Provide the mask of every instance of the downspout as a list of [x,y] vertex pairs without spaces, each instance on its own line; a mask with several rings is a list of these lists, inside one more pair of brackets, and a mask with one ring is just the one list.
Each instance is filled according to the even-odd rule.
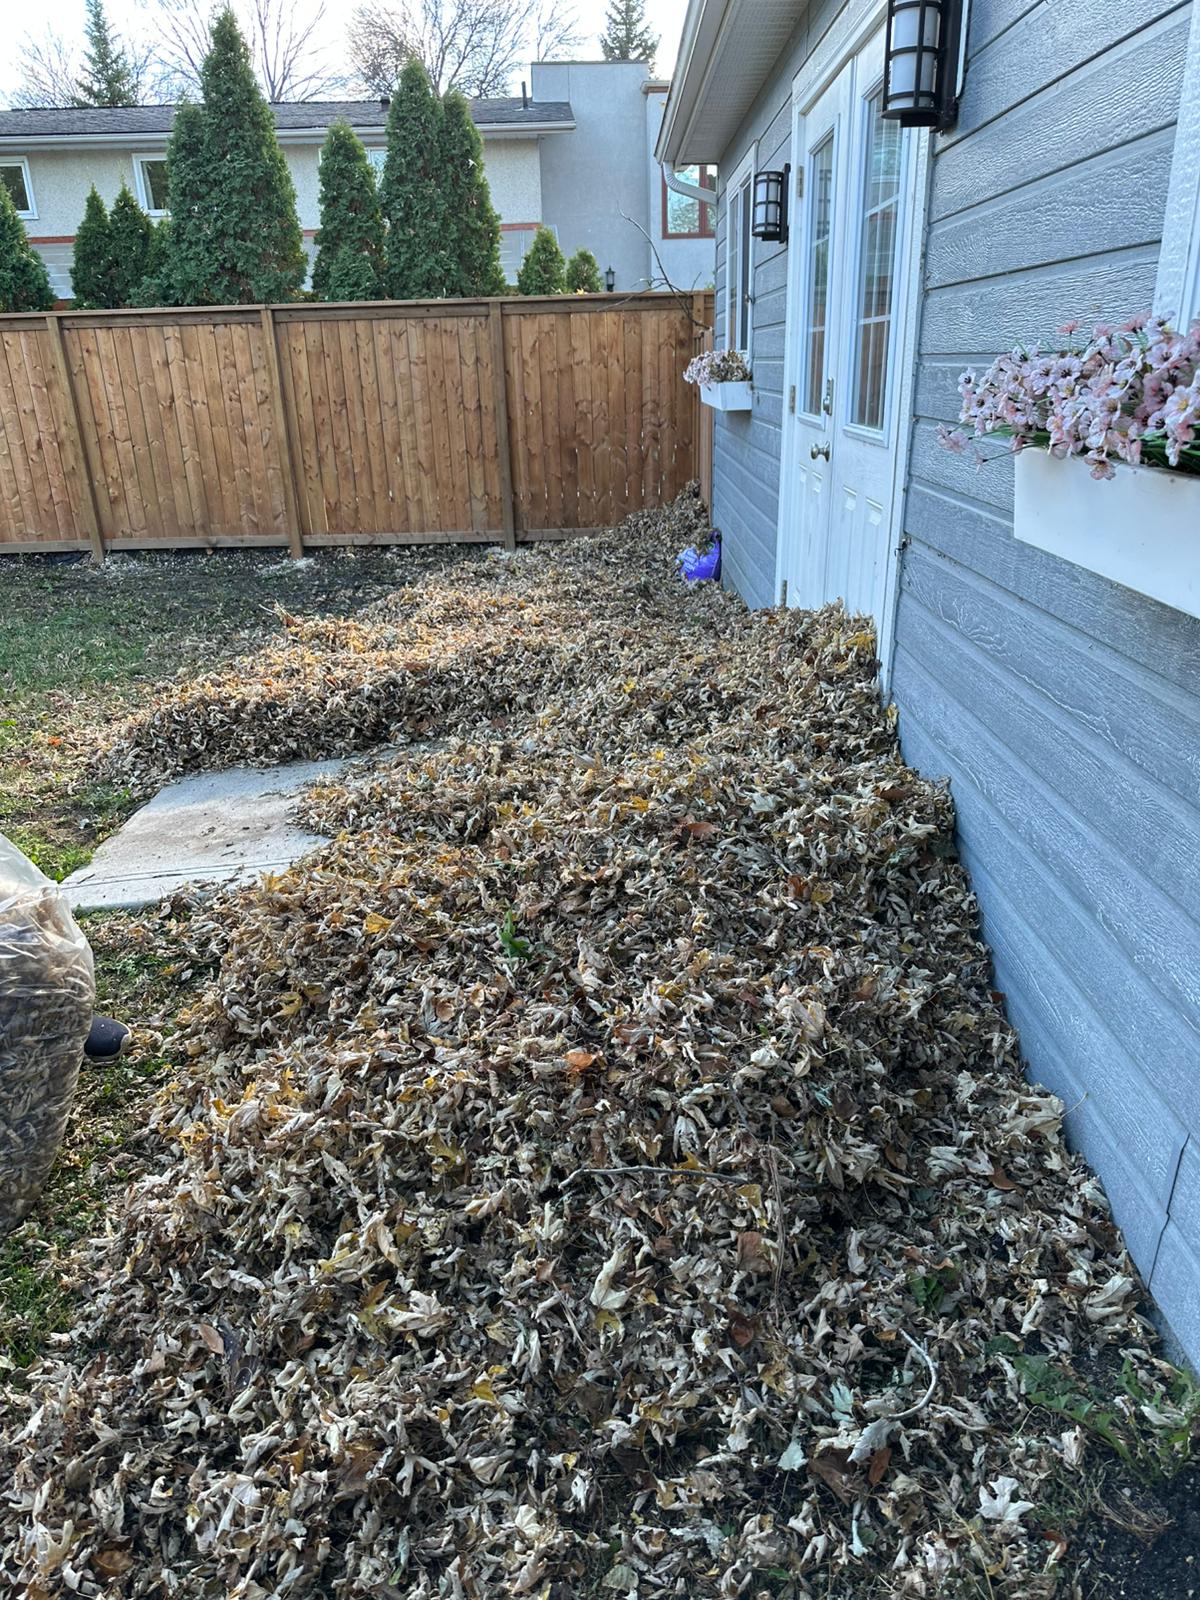
[[689,183],[679,177],[667,163],[659,162],[667,188],[689,199],[705,204],[715,204],[717,199],[717,190]]

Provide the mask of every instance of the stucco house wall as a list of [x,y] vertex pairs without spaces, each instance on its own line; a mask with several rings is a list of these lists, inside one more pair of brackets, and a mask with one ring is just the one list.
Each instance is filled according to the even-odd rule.
[[615,271],[617,289],[644,289],[650,272],[646,229],[649,206],[644,86],[650,74],[646,64],[633,62],[590,62],[586,63],[537,63],[532,67],[531,83],[535,100],[569,100],[577,127],[570,140],[547,141],[542,151],[542,192],[545,218],[554,224],[561,248],[568,257],[581,246],[593,251],[602,274],[610,264]]
[[[933,141],[912,434],[890,692],[906,757],[930,778],[948,777],[996,974],[1033,1077],[1063,1097],[1069,1136],[1100,1174],[1136,1264],[1188,1356],[1200,1360],[1200,621],[1015,540],[1012,461],[1003,457],[981,470],[937,445],[935,424],[957,420],[956,377],[1019,341],[1050,336],[1068,318],[1118,323],[1152,305],[1190,5],[1170,0],[1074,0],[972,0],[964,97],[955,127]],[[754,605],[773,604],[782,416],[785,250],[757,245],[753,273],[753,412],[716,415],[713,516],[722,531],[725,580]],[[839,0],[817,0],[800,22],[736,135],[718,156],[723,182],[757,140],[757,168],[790,160],[790,79],[820,38],[840,21]],[[724,202],[717,235],[717,344],[725,343]]]

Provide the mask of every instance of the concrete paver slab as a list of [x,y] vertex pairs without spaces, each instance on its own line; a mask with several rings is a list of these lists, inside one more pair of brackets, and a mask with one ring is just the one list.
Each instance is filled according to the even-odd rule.
[[184,884],[248,881],[267,871],[281,870],[324,841],[294,821],[295,802],[307,787],[340,771],[347,763],[339,759],[291,763],[268,769],[238,768],[186,778],[165,787],[98,848],[90,863],[67,877],[62,886],[73,909],[137,908],[171,894]]

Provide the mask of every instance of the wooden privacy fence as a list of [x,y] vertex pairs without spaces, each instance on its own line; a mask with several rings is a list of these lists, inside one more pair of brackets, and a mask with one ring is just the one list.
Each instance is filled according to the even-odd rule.
[[706,416],[680,375],[711,321],[712,296],[637,296],[76,312],[0,316],[0,552],[90,549],[99,560],[107,549],[232,545],[286,545],[297,555],[308,545],[536,539],[611,525],[631,511],[671,499],[698,470]]

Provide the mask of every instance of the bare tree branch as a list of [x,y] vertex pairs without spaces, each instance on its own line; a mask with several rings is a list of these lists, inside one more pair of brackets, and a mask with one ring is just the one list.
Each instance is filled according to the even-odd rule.
[[28,34],[17,50],[17,67],[21,84],[12,97],[14,108],[31,108],[71,106],[77,96],[78,50],[52,31],[48,31],[39,39]]
[[561,52],[577,41],[572,13],[561,14],[550,27],[544,0],[386,0],[365,0],[355,8],[347,34],[350,59],[360,86],[372,94],[389,95],[406,59],[419,57],[439,91],[456,88],[471,97],[508,94],[517,65],[539,54],[544,36]]
[[534,21],[534,60],[547,61],[566,59],[579,50],[584,41],[576,11],[572,6],[555,7],[552,3],[540,6]]
[[[256,73],[269,101],[298,101],[335,97],[345,90],[344,76],[330,67],[320,35],[325,18],[325,0],[235,0],[234,9],[251,51]],[[200,65],[208,51],[212,12],[207,0],[141,0],[157,39],[155,90],[161,98],[173,100],[198,93]]]

